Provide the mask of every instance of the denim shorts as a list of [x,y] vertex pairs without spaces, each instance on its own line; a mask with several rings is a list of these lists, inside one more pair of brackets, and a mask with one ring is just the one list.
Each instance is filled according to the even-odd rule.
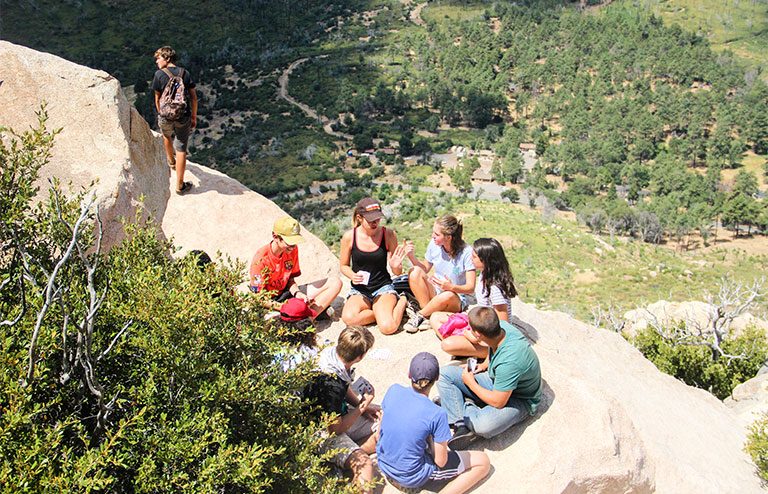
[[349,298],[354,295],[361,295],[367,300],[372,303],[379,296],[384,294],[391,293],[397,296],[397,293],[392,283],[388,284],[383,286],[376,290],[369,296],[369,295],[358,290],[353,286],[351,286],[349,296],[346,298],[350,299]]

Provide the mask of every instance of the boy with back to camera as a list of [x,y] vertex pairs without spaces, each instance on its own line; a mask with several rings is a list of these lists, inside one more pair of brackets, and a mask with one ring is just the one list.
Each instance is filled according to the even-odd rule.
[[[163,46],[156,51],[154,55],[158,69],[155,73],[152,84],[154,95],[155,106],[158,113],[158,126],[162,133],[166,152],[170,166],[175,169],[177,177],[176,194],[184,194],[192,188],[193,184],[184,180],[188,142],[191,131],[196,127],[197,121],[198,100],[195,89],[196,86],[188,71],[175,65],[176,53],[170,46]],[[182,117],[175,120],[161,116],[160,98],[172,75],[181,77],[188,99],[187,108]]]
[[424,488],[444,494],[462,494],[487,476],[490,470],[490,461],[486,453],[481,451],[449,451],[447,443],[451,436],[446,412],[429,399],[429,393],[439,376],[440,370],[436,357],[428,352],[421,352],[412,359],[409,372],[410,388],[394,383],[388,390],[382,403],[382,416],[376,452],[379,468],[397,488]]

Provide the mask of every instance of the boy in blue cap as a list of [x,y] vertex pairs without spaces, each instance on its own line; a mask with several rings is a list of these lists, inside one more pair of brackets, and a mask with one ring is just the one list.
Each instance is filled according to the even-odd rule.
[[465,492],[484,478],[490,472],[490,460],[484,451],[449,451],[447,441],[452,437],[445,411],[429,399],[429,392],[439,376],[440,371],[436,357],[428,352],[421,352],[412,359],[409,372],[411,386],[407,387],[397,384],[392,385],[387,392],[382,403],[382,416],[376,450],[379,468],[397,488],[425,488],[445,494],[459,494]]

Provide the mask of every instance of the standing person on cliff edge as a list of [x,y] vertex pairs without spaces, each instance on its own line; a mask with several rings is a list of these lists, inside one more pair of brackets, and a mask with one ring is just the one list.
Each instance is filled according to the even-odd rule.
[[[155,106],[158,113],[158,126],[162,133],[166,152],[170,166],[175,169],[177,177],[176,193],[181,195],[192,189],[193,183],[184,181],[188,141],[191,130],[196,127],[197,119],[198,100],[195,89],[195,84],[188,71],[175,65],[176,53],[170,46],[163,46],[156,51],[154,55],[158,69],[155,73],[152,85],[155,97]],[[183,88],[174,88],[171,95],[168,82],[177,77],[183,84]]]

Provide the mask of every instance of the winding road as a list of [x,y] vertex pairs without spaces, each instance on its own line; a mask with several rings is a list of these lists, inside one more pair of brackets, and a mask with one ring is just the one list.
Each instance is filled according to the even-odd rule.
[[[313,109],[304,103],[298,101],[288,94],[288,79],[293,70],[301,64],[310,59],[305,57],[292,62],[286,70],[282,74],[279,79],[280,86],[278,92],[279,96],[302,110],[306,115],[320,123],[327,134],[340,138],[348,140],[352,140],[353,136],[343,133],[334,131],[331,126],[338,121],[338,119],[330,120],[325,117],[320,115]],[[329,55],[320,55],[319,58],[324,58]]]

